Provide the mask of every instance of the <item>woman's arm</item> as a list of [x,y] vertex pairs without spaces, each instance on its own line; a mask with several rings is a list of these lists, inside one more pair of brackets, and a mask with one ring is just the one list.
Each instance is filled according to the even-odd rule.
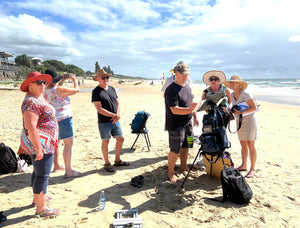
[[225,92],[228,100],[228,104],[231,104],[232,100],[231,99],[230,92],[228,88],[227,87]]
[[56,91],[58,96],[61,97],[65,97],[73,95],[77,93],[78,91],[79,93],[79,88],[78,83],[75,76],[76,75],[70,74],[70,79],[72,80],[74,84],[74,88],[70,88],[66,87],[58,86]]
[[24,125],[25,129],[28,131],[29,137],[29,138],[35,149],[36,155],[35,161],[40,160],[42,159],[44,155],[42,149],[40,138],[38,131],[36,127],[38,122],[38,115],[30,111],[26,111],[23,113]]

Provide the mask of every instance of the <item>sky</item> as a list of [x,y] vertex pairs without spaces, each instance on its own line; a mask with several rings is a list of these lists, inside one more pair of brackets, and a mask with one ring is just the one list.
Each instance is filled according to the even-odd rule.
[[240,75],[243,79],[262,78],[300,78],[300,16],[299,12],[300,0],[149,0],[24,0],[20,1],[12,0],[0,0],[0,51],[11,53],[15,56],[25,54],[32,57],[40,57],[43,61],[53,59],[62,61],[66,64],[73,64],[85,70],[94,72],[96,60],[101,67],[108,66],[117,74],[160,79],[165,72],[166,77],[179,60],[184,60],[189,66],[192,79],[202,79],[202,75],[208,70],[222,70],[229,79],[232,74]]

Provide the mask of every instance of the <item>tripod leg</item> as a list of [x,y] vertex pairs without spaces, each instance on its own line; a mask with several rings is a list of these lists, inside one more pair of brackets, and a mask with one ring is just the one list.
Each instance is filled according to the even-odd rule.
[[185,187],[184,186],[184,184],[189,175],[189,174],[193,167],[196,161],[196,160],[198,157],[201,151],[201,148],[200,148],[191,166],[189,169],[188,173],[187,174],[184,179],[183,184],[182,182],[181,188]]

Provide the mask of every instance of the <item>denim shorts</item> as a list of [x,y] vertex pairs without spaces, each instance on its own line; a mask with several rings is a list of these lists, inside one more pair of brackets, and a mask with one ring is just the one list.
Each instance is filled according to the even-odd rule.
[[190,147],[187,142],[187,137],[193,135],[193,127],[191,122],[190,121],[187,125],[179,127],[171,131],[168,131],[169,135],[169,143],[170,151],[175,153],[178,154],[179,154],[181,149],[184,148],[190,148]]
[[123,135],[121,127],[119,122],[114,123],[110,122],[106,122],[108,123],[98,123],[98,127],[100,134],[101,139],[104,140],[108,140],[112,137],[110,136],[117,137],[123,137]]
[[59,138],[63,140],[63,139],[72,138],[73,138],[74,134],[73,136],[73,122],[72,117],[68,117],[70,118],[67,118],[58,122],[59,128]]

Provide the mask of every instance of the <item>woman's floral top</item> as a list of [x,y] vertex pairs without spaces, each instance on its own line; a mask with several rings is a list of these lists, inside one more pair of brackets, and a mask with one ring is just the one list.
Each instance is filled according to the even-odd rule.
[[71,108],[70,98],[68,97],[59,97],[56,92],[57,86],[54,87],[50,89],[46,89],[44,93],[44,97],[48,103],[49,103],[54,107],[56,111],[56,115],[57,121],[60,121],[68,118],[73,116]]
[[[22,114],[27,111],[33,112],[38,116],[37,129],[40,135],[43,150],[44,154],[53,154],[57,147],[58,137],[58,126],[55,114],[55,110],[53,106],[46,102],[42,96],[39,98],[28,96],[23,101],[21,108]],[[28,137],[28,131],[25,128],[25,133]]]

